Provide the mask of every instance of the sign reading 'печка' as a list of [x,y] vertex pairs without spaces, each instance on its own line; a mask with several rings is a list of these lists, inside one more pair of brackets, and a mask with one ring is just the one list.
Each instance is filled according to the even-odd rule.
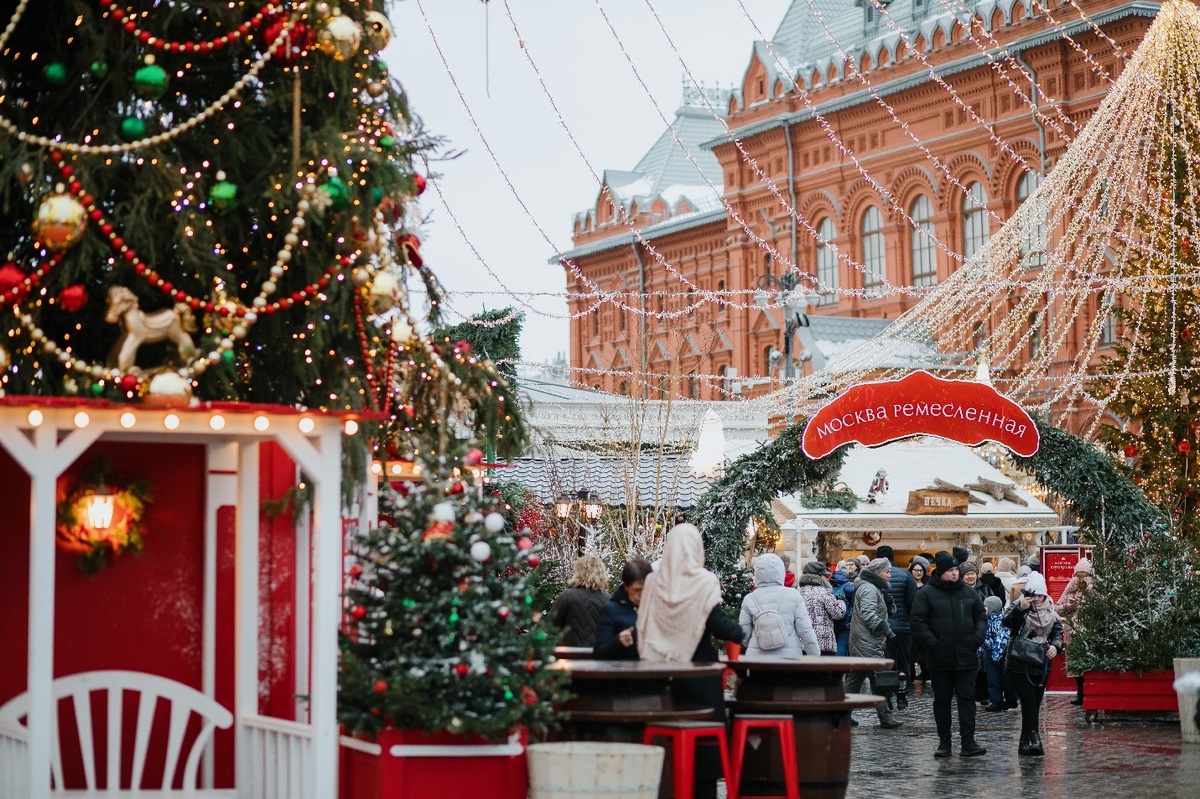
[[905,511],[906,515],[967,515],[970,498],[967,491],[946,491],[926,489],[920,489],[909,492],[908,503]]
[[851,387],[813,415],[804,431],[802,446],[807,457],[818,459],[846,444],[854,442],[874,446],[916,435],[931,435],[972,446],[992,440],[1027,458],[1038,452],[1039,436],[1036,425],[1024,409],[986,384],[973,381],[945,380],[924,371],[916,371],[899,380],[863,383]]

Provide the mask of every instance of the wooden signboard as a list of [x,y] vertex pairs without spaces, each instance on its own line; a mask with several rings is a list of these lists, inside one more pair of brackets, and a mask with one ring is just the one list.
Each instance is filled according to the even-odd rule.
[[959,492],[924,489],[909,492],[908,504],[905,513],[909,515],[966,515],[969,502],[969,493],[965,491]]

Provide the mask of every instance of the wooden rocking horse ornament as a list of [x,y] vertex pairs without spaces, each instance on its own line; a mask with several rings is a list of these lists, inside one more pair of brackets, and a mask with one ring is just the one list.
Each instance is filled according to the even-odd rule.
[[187,362],[196,355],[197,350],[189,334],[198,330],[192,310],[187,304],[178,303],[172,308],[163,309],[152,313],[146,313],[139,308],[136,296],[130,289],[123,286],[115,285],[108,290],[105,322],[111,324],[121,324],[122,332],[109,354],[107,364],[109,368],[115,368],[127,373],[134,366],[138,349],[144,344],[168,340],[174,344],[182,361]]

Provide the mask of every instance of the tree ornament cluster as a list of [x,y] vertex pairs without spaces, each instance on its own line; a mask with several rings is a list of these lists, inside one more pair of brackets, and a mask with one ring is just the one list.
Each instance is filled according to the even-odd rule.
[[[339,709],[342,722],[352,730],[373,731],[385,725],[434,731],[445,730],[502,738],[519,724],[536,731],[545,729],[554,721],[550,702],[557,696],[557,677],[541,668],[553,660],[554,638],[539,627],[529,581],[531,550],[521,550],[492,497],[481,499],[474,490],[452,493],[449,482],[435,480],[397,492],[387,487],[381,493],[381,516],[389,523],[357,537],[351,548],[358,568],[347,594],[350,622],[343,628]],[[425,532],[433,525],[443,526],[442,534],[431,538]],[[486,558],[475,555],[486,546]]]

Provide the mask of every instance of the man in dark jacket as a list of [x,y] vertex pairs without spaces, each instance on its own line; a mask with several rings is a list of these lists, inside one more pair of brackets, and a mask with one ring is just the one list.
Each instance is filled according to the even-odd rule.
[[914,641],[925,649],[932,676],[934,715],[940,742],[934,757],[943,758],[951,755],[951,700],[957,697],[960,736],[962,744],[960,756],[971,757],[985,754],[986,750],[975,742],[976,708],[974,698],[978,661],[977,650],[982,645],[986,630],[986,613],[978,593],[961,581],[958,562],[950,553],[940,552],[935,557],[936,573],[926,587],[918,592],[912,608],[911,627]]
[[[910,623],[911,608],[916,596],[918,587],[911,573],[904,569],[892,568],[890,572],[889,589],[895,608],[888,621],[895,636],[889,642],[890,656],[895,660],[895,669],[902,673],[896,698],[897,708],[904,711],[908,705],[908,693],[909,677],[912,673],[912,635]],[[885,558],[895,567],[894,552],[892,547],[886,545],[876,548],[876,556]]]
[[599,659],[638,659],[636,631],[637,610],[646,577],[652,570],[650,562],[641,558],[633,558],[624,565],[621,575],[621,583],[602,610],[596,633],[593,656]]

